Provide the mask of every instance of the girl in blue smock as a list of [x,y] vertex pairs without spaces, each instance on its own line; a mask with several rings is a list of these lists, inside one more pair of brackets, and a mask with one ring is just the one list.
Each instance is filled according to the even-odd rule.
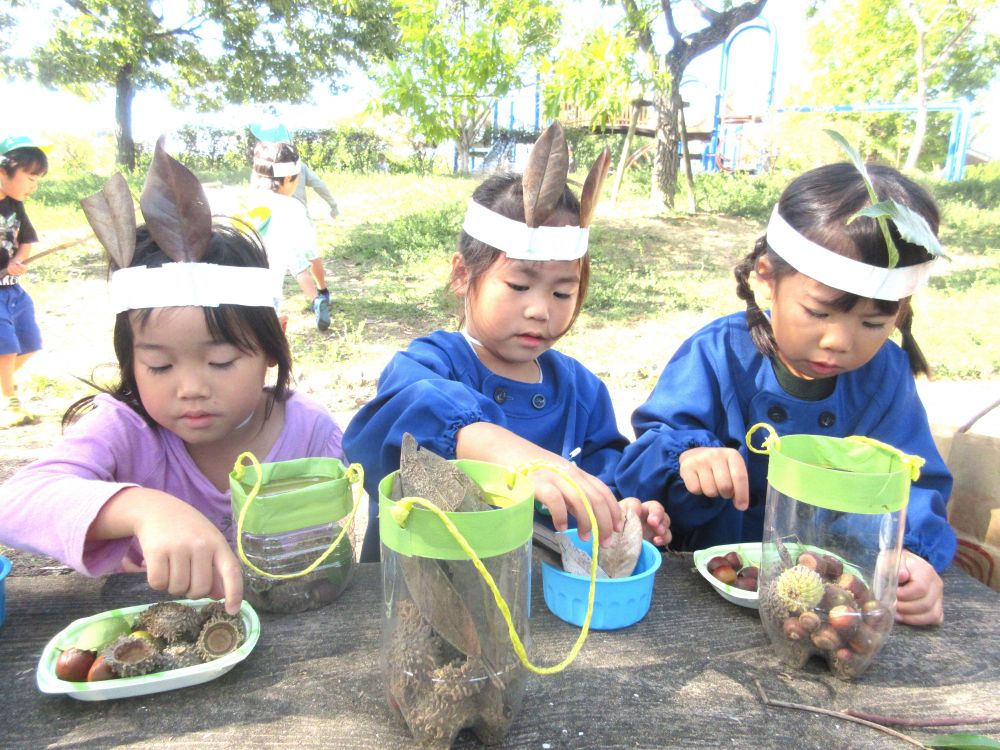
[[[887,244],[876,219],[853,216],[871,203],[861,173],[847,163],[824,166],[799,176],[783,192],[764,235],[735,271],[739,293],[748,310],[716,320],[689,338],[670,359],[647,402],[631,418],[638,439],[628,447],[615,475],[618,489],[624,493],[661,499],[670,515],[675,548],[689,550],[762,538],[768,457],[748,452],[743,440],[749,427],[758,422],[772,423],[780,434],[866,435],[926,459],[919,481],[912,485],[906,521],[897,618],[911,624],[935,624],[943,620],[941,571],[951,563],[957,543],[945,515],[952,479],[934,444],[913,376],[929,369],[911,333],[910,295],[927,280],[935,258],[924,246],[903,240],[891,220],[888,225],[899,254],[898,266],[889,269]],[[891,168],[870,166],[868,170],[880,200],[891,199],[917,212],[936,235],[940,216],[929,193]],[[772,299],[769,315],[759,308],[748,279],[754,272]],[[895,327],[901,332],[901,347],[888,339]]]
[[[565,185],[566,145],[557,122],[542,136],[528,160],[523,185],[542,185],[541,192],[523,186],[521,174],[492,175],[473,193],[452,265],[451,288],[464,303],[460,332],[438,331],[412,342],[407,350],[396,354],[381,375],[375,398],[358,412],[345,431],[344,448],[351,459],[365,466],[370,504],[370,517],[361,559],[378,560],[377,481],[398,468],[402,437],[409,431],[422,446],[446,458],[476,459],[516,467],[541,458],[562,468],[579,484],[592,504],[602,541],[621,528],[621,509],[614,493],[613,474],[627,441],[619,432],[607,387],[577,360],[551,349],[575,321],[586,295],[589,267],[587,226],[601,185],[599,178],[580,202]],[[558,474],[545,470],[532,472],[536,499],[548,509],[555,529],[567,529],[569,514],[579,522],[581,539],[590,537],[590,524],[577,492]],[[668,520],[659,501],[641,504],[632,497],[627,502],[643,521],[646,537],[661,545],[669,542]],[[607,159],[602,158],[591,174],[603,176]]]

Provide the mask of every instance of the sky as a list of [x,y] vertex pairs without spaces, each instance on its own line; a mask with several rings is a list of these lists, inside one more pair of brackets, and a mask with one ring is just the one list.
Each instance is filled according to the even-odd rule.
[[[2,101],[26,101],[31,106],[19,107],[19,124],[25,132],[48,136],[60,133],[86,135],[114,132],[114,99],[111,91],[92,103],[69,94],[48,91],[38,86],[21,82],[0,82]],[[263,119],[269,112],[264,105],[229,107],[222,112],[204,113],[174,109],[160,92],[138,92],[133,109],[133,132],[138,140],[153,142],[160,133],[174,130],[186,123],[235,128]],[[804,82],[805,30],[805,3],[800,0],[769,0],[762,15],[773,27],[777,41],[777,64],[775,80],[775,104],[809,104],[804,101],[791,101],[789,92]],[[333,126],[345,117],[361,114],[374,93],[374,86],[358,71],[345,80],[351,89],[335,97],[325,90],[316,89],[313,103],[304,105],[275,104],[276,115],[294,128],[316,128]],[[766,91],[771,55],[769,36],[760,32],[747,32],[739,37],[732,49],[729,73],[731,90],[740,92],[738,99],[750,107],[758,106]],[[698,58],[688,67],[683,98],[709,111],[719,80],[721,51],[717,49]],[[991,91],[982,98],[984,113],[977,116],[975,123],[978,133],[972,146],[1000,159],[1000,80],[999,76]],[[17,36],[24,45],[46,33],[43,28],[22,30]],[[517,106],[533,108],[533,93],[522,97],[531,103]],[[591,13],[578,13],[576,18],[594,18]],[[534,117],[518,114],[525,122]]]

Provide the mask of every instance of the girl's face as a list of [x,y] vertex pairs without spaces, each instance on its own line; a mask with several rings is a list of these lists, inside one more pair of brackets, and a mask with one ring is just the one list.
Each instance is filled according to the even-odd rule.
[[893,331],[896,315],[880,312],[872,300],[861,299],[851,310],[845,312],[832,306],[832,302],[842,296],[842,292],[822,284],[800,273],[793,273],[776,280],[769,273],[770,265],[763,259],[757,266],[758,276],[769,286],[771,295],[771,323],[779,357],[792,373],[806,379],[828,378],[860,368],[872,359]]
[[569,327],[575,311],[580,287],[580,260],[534,262],[508,259],[504,253],[470,286],[461,256],[458,252],[453,258],[453,272],[456,293],[466,300],[466,325],[468,334],[482,343],[481,360],[493,371],[506,377],[529,382],[538,378],[538,369],[533,360],[553,346]]
[[13,176],[8,176],[4,170],[0,169],[0,198],[6,196],[22,202],[37,190],[39,181],[43,175],[33,174],[22,168],[17,167]]
[[201,307],[158,308],[141,324],[134,313],[130,315],[134,336],[134,372],[141,402],[154,421],[178,435],[187,445],[205,447],[256,434],[263,420],[265,396],[263,390],[266,371],[271,364],[261,351],[249,354],[227,342],[212,339]]

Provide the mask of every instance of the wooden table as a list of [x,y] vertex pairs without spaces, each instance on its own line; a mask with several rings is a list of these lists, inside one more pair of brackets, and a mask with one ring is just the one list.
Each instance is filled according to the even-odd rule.
[[[914,718],[998,715],[1000,704],[1000,595],[955,569],[946,573],[946,625],[935,629],[896,628],[868,674],[854,684],[832,678],[823,662],[810,662],[806,671],[789,672],[771,653],[756,612],[727,603],[693,570],[690,556],[668,555],[657,577],[652,609],[641,623],[619,632],[592,632],[578,658],[565,672],[546,677],[530,676],[525,704],[503,747],[552,750],[558,748],[706,747],[787,748],[909,747],[904,742],[864,726],[818,714],[762,704],[753,682],[759,680],[770,698],[841,710],[852,708],[885,715]],[[128,699],[88,702],[38,692],[34,673],[44,644],[72,620],[112,608],[147,603],[157,598],[135,574],[93,580],[74,574],[7,579],[7,622],[0,630],[0,747],[5,748],[339,748],[391,749],[410,746],[408,731],[394,719],[384,699],[378,656],[382,623],[380,566],[366,563],[342,598],[322,610],[296,615],[261,614],[262,634],[254,652],[234,669],[212,682],[179,690]],[[531,622],[534,661],[549,664],[562,660],[579,631],[550,615],[544,604],[536,569]],[[1000,739],[1000,723],[968,727],[902,730],[925,741],[935,733],[968,730]],[[474,736],[462,733],[456,747],[476,747]]]

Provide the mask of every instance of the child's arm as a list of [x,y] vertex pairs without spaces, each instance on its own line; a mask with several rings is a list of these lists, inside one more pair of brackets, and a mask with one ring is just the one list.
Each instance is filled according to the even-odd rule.
[[330,216],[335,219],[339,214],[339,210],[335,199],[328,187],[319,175],[307,165],[303,165],[304,169],[302,170],[305,176],[305,185],[314,189],[319,196],[327,203],[330,209]]
[[243,589],[240,565],[221,532],[202,514],[186,502],[164,492],[138,487],[129,487],[118,492],[104,504],[87,533],[87,541],[135,538],[142,552],[149,585],[155,590],[165,590],[175,596],[225,598],[226,610],[233,615],[239,610]]
[[27,271],[27,265],[26,261],[30,258],[32,248],[34,243],[26,242],[22,242],[18,246],[14,254],[8,262],[5,272],[11,276],[19,276]]
[[[602,545],[609,542],[611,532],[621,530],[621,510],[613,493],[601,480],[584,471],[563,457],[544,449],[498,425],[485,422],[477,422],[464,427],[457,432],[456,457],[494,462],[517,467],[534,460],[544,460],[561,468],[580,486],[590,502],[596,518]],[[542,469],[531,473],[535,489],[535,497],[550,511],[555,529],[564,530],[568,527],[567,513],[571,513],[577,520],[581,540],[590,538],[591,524],[578,492],[563,478],[554,472]]]
[[899,571],[897,597],[896,621],[910,625],[940,625],[944,620],[943,606],[943,581],[929,562],[907,550],[903,550]]

